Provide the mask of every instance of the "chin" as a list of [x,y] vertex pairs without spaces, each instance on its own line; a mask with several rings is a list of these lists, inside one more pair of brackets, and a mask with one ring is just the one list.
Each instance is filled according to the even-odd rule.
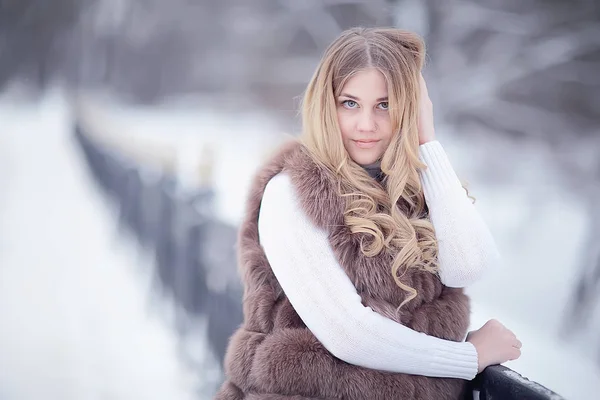
[[374,163],[382,156],[377,153],[367,152],[358,152],[360,153],[350,154],[350,156],[353,161],[362,166],[366,166]]
[[361,148],[352,141],[348,141],[344,143],[347,152],[351,159],[358,164],[362,166],[366,166],[374,163],[380,159],[384,153],[388,144],[383,141],[377,142],[374,146],[367,148]]

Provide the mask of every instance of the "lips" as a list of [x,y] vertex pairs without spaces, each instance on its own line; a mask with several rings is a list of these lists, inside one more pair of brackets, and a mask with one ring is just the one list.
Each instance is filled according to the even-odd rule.
[[358,147],[362,149],[368,149],[373,147],[380,141],[378,140],[374,140],[370,139],[372,140],[353,140],[353,141],[356,145]]

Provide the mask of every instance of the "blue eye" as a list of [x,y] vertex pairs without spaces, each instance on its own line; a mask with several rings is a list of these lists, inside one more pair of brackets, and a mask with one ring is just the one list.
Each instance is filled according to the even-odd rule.
[[354,101],[352,100],[346,100],[341,103],[348,108],[357,108],[355,107],[359,105]]
[[379,105],[379,107],[383,110],[388,110],[389,106],[389,103],[387,102],[381,102]]

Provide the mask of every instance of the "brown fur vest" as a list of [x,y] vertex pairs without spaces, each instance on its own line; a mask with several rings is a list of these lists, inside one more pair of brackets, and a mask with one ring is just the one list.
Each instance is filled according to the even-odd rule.
[[259,172],[252,186],[245,216],[239,235],[239,264],[245,285],[244,308],[244,323],[231,338],[225,359],[226,381],[217,394],[217,400],[266,399],[363,399],[368,400],[387,399],[458,399],[467,381],[459,379],[434,378],[373,370],[349,364],[330,354],[304,324],[293,308],[276,279],[259,242],[258,219],[262,195],[269,180],[283,170],[288,173],[300,197],[303,209],[316,225],[329,232],[330,243],[341,265],[356,287],[365,305],[384,316],[403,324],[417,331],[449,340],[460,341],[466,334],[469,322],[469,302],[462,290],[444,287],[437,276],[427,272],[407,272],[403,278],[406,283],[418,291],[418,296],[403,307],[400,314],[395,312],[407,293],[396,285],[391,275],[391,255],[385,251],[374,257],[365,257],[359,249],[360,234],[352,234],[343,222],[344,199],[337,195],[335,179],[328,171],[316,165],[302,145],[293,142],[287,145]]

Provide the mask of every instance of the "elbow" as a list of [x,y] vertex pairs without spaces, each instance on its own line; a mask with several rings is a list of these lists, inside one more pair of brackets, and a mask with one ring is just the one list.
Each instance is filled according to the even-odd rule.
[[345,362],[352,364],[350,354],[348,349],[346,345],[342,344],[335,344],[337,345],[329,346],[325,346],[328,351],[335,357]]
[[352,345],[355,341],[351,332],[344,330],[332,330],[332,334],[328,334],[318,339],[325,348],[328,351],[337,358],[348,363],[353,363],[353,356],[356,352],[356,346]]
[[465,257],[458,267],[452,269],[444,274],[442,269],[441,277],[442,283],[446,286],[454,288],[464,288],[472,285],[478,282],[490,271],[496,268],[500,261],[500,254],[494,249],[493,251],[478,253],[480,254],[473,254],[468,257]]
[[[350,312],[348,317],[336,323],[326,324],[330,326],[321,326],[318,332],[314,331],[313,332],[321,344],[335,357],[347,363],[355,365],[360,362],[360,354],[370,353],[365,346],[365,338],[370,337],[369,333],[365,329],[365,323],[368,327],[368,321],[372,321],[370,314],[374,313],[370,307],[365,307],[361,305],[360,309],[354,310],[357,312]],[[331,317],[328,321],[333,322],[337,318]]]
[[451,276],[446,275],[446,276],[442,275],[441,280],[444,285],[451,288],[464,288],[469,286],[477,280],[475,279],[467,278],[459,275]]
[[476,271],[475,278],[473,283],[479,280],[485,276],[488,272],[493,270],[497,268],[500,263],[501,259],[500,254],[495,246],[491,246],[493,247],[489,247],[488,251],[482,253],[479,258],[478,261],[479,268]]
[[480,278],[479,276],[471,275],[467,277],[460,276],[452,277],[448,277],[442,280],[442,282],[445,286],[453,288],[465,288],[470,286],[477,282]]

